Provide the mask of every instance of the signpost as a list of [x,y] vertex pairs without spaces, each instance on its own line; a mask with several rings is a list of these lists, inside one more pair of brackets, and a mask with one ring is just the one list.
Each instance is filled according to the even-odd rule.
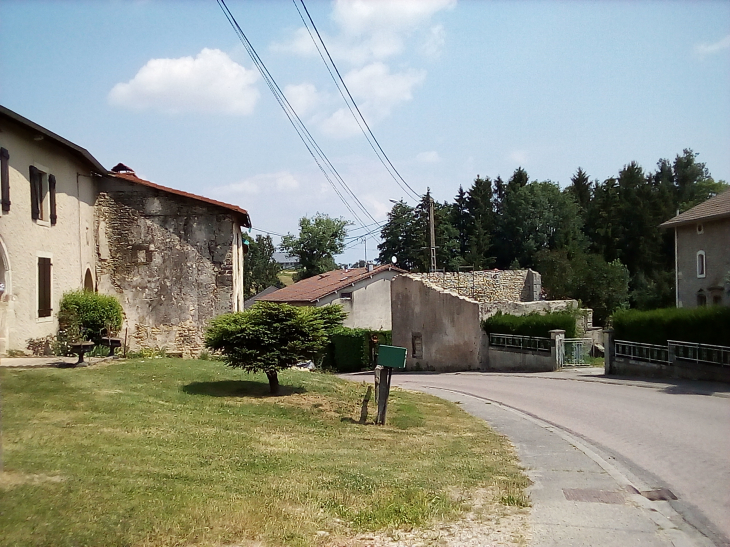
[[407,353],[407,349],[400,347],[384,345],[380,345],[378,349],[377,360],[377,365],[375,368],[375,386],[376,402],[378,410],[375,423],[382,425],[385,423],[385,419],[389,394],[392,371],[394,368],[405,369],[405,365]]

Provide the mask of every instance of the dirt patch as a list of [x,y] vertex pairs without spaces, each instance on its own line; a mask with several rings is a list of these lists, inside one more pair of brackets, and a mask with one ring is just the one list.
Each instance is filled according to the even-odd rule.
[[32,474],[27,474],[5,471],[0,474],[0,489],[4,489],[7,490],[19,486],[27,484],[38,485],[46,483],[58,483],[64,481],[63,477],[56,475]]

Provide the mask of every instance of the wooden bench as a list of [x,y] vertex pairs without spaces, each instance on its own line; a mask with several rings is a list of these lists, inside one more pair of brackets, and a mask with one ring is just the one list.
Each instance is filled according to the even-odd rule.
[[122,348],[122,342],[120,338],[106,337],[101,338],[101,344],[110,348],[109,356],[114,357],[116,348]]

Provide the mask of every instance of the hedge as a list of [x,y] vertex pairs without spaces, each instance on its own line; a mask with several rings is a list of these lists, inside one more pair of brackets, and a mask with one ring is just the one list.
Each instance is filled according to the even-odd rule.
[[380,344],[390,344],[392,340],[391,331],[373,331],[366,329],[361,329],[342,327],[333,332],[330,336],[330,342],[325,351],[321,365],[322,368],[339,372],[356,372],[364,369],[371,368],[370,357],[370,337],[377,334]]
[[521,316],[504,314],[500,311],[493,316],[488,318],[482,322],[482,328],[488,334],[492,333],[538,337],[550,338],[550,330],[563,329],[567,338],[574,338],[576,334],[576,313],[570,311],[550,312],[543,314],[536,312]]
[[647,311],[633,310],[624,310],[616,312],[613,316],[613,326],[616,339],[637,342],[659,345],[666,345],[668,340],[730,346],[730,308],[721,306],[684,308],[666,308]]
[[109,331],[109,335],[115,335],[122,326],[123,318],[123,310],[121,305],[114,297],[86,291],[79,290],[64,293],[61,300],[58,313],[59,327],[72,342],[77,338],[87,339],[99,343],[103,332]]

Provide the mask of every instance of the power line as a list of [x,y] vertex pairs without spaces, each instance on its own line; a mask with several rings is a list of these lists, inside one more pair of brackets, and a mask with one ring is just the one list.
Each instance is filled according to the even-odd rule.
[[[410,194],[418,202],[422,196],[415,191],[400,174],[384,151],[361,112],[335,64],[303,0],[299,0],[317,36],[319,43],[315,39],[298,5],[296,0],[292,0],[319,54],[343,99],[369,144],[383,165],[394,180],[405,192]],[[320,42],[329,60],[328,64],[319,46]],[[333,73],[332,68],[336,72],[337,79]],[[348,97],[342,92],[343,87]]]
[[374,218],[346,183],[324,152],[319,146],[278,85],[255,50],[226,4],[224,0],[217,0],[218,4],[263,78],[272,93],[320,170],[337,195],[355,219],[364,227],[364,223],[334,182],[332,178],[336,180],[346,193],[350,195],[360,210],[375,223]]

